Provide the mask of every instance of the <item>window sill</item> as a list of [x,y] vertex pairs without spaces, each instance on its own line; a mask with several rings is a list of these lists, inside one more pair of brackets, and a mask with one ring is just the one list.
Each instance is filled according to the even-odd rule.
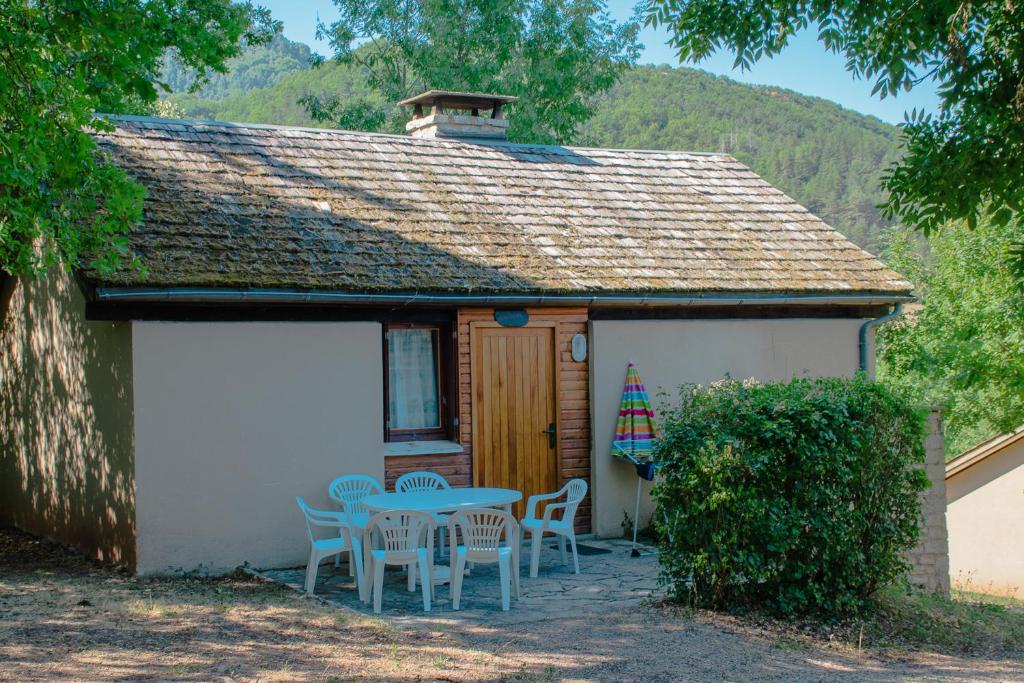
[[453,454],[463,453],[464,449],[458,442],[436,440],[432,441],[385,442],[384,456],[407,456]]

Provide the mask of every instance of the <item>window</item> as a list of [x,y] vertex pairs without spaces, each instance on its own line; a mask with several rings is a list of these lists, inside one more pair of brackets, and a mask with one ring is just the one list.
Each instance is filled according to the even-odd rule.
[[385,327],[386,403],[386,437],[388,441],[442,440],[452,438],[448,391],[451,384],[447,375],[451,345],[449,326],[441,324],[391,323]]

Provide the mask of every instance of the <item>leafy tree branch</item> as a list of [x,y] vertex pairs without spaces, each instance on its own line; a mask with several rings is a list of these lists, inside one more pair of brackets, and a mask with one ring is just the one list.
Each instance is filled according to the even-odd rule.
[[141,217],[144,190],[120,169],[108,163],[87,130],[109,128],[110,124],[94,113],[131,113],[148,110],[157,100],[163,54],[171,49],[201,82],[211,72],[224,71],[226,60],[238,54],[243,44],[267,41],[280,27],[263,8],[227,0],[0,0],[0,267],[10,275],[36,275],[61,261],[68,267],[84,265],[106,270],[132,260],[125,237]]
[[874,80],[874,92],[883,98],[932,80],[937,83],[940,105],[937,113],[909,112],[902,127],[906,153],[881,180],[888,195],[883,212],[929,234],[956,220],[974,228],[983,219],[998,226],[1012,226],[1016,234],[1015,261],[1018,276],[1024,276],[1024,241],[1021,209],[1024,204],[1024,4],[1005,0],[888,0],[880,3],[857,0],[649,0],[645,10],[646,24],[666,27],[682,61],[702,59],[723,48],[736,56],[736,65],[745,68],[760,59],[781,53],[796,33],[809,28],[827,49],[845,56],[847,69],[856,77]]
[[961,225],[948,227],[933,237],[924,250],[919,237],[906,228],[895,228],[888,234],[887,262],[911,279],[922,296],[922,305],[910,308],[903,318],[880,329],[878,378],[909,391],[917,402],[947,406],[946,430],[948,455],[953,456],[990,437],[1013,430],[1024,423],[1024,304],[1006,257],[1016,237],[1012,226],[981,223],[972,231]]

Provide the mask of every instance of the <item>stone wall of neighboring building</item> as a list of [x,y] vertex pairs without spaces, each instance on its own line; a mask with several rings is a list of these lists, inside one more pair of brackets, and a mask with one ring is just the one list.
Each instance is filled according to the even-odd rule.
[[948,540],[946,512],[945,452],[941,408],[931,410],[928,420],[928,433],[926,439],[926,470],[932,486],[924,492],[922,504],[923,521],[919,545],[909,555],[912,566],[909,576],[911,583],[927,591],[948,595],[950,586]]

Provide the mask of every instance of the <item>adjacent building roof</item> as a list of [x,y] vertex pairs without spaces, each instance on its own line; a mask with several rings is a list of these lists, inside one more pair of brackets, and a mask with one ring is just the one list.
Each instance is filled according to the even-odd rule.
[[1009,433],[998,435],[987,440],[962,453],[946,463],[946,472],[944,477],[948,479],[978,463],[1004,451],[1009,447],[1024,440],[1024,425],[1014,431]]
[[101,147],[147,188],[144,221],[129,240],[146,268],[104,275],[86,271],[86,278],[103,287],[250,287],[372,292],[410,291],[567,293],[852,293],[907,294],[912,285],[727,154],[592,149],[427,139],[353,132],[130,117],[120,117],[112,132],[96,134]]

